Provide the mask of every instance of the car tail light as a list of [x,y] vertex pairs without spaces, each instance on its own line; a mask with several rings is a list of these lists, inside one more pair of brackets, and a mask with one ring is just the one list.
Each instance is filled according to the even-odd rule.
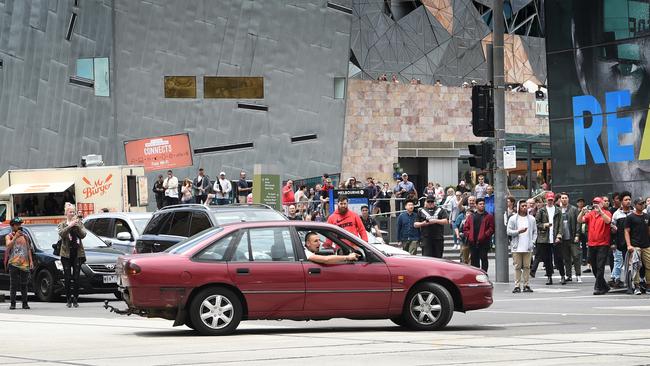
[[125,266],[125,273],[128,275],[136,275],[140,273],[141,273],[141,268],[136,264],[130,261],[128,261]]

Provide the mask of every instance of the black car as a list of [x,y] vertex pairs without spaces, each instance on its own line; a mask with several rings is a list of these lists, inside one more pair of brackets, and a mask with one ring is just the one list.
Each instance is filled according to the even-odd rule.
[[155,212],[135,245],[136,253],[147,253],[163,251],[184,239],[192,236],[206,229],[235,222],[266,221],[280,221],[287,220],[286,216],[268,206],[259,204],[235,204],[216,206],[208,206],[197,204],[181,204],[162,208]]
[[[31,274],[30,291],[34,292],[40,301],[53,301],[59,296],[65,293],[63,267],[59,256],[53,255],[52,245],[59,240],[57,225],[49,224],[40,224],[38,225],[23,225],[23,229],[32,240],[34,244],[34,255],[35,267]],[[94,234],[88,231],[83,241],[86,254],[86,261],[81,268],[79,282],[80,294],[112,293],[119,297],[115,267],[118,258],[122,253],[111,248],[109,243],[105,242]],[[6,249],[4,237],[12,231],[10,227],[0,229],[0,289],[9,290],[9,275],[6,273],[2,259]]]

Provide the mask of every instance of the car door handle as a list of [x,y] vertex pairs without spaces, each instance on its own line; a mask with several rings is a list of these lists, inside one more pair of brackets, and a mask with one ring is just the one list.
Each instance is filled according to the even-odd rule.
[[241,275],[249,274],[250,272],[249,268],[237,268],[236,271],[237,274],[243,274]]
[[308,271],[309,274],[319,274],[321,273],[321,269],[319,268],[309,268]]

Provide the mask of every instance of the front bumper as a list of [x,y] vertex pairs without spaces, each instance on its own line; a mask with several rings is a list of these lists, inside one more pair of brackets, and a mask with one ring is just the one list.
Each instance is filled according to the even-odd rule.
[[494,288],[492,283],[479,283],[475,284],[469,284],[458,286],[462,297],[464,311],[476,310],[486,308],[493,304],[493,292]]

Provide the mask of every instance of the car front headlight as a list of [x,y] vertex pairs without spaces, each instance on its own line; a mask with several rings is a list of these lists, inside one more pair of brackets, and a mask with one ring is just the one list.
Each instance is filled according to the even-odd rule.
[[477,274],[475,278],[477,282],[481,283],[485,283],[489,282],[489,278],[487,274]]
[[61,261],[60,260],[56,260],[55,263],[55,265],[57,269],[58,270],[62,272],[63,272],[63,266]]

